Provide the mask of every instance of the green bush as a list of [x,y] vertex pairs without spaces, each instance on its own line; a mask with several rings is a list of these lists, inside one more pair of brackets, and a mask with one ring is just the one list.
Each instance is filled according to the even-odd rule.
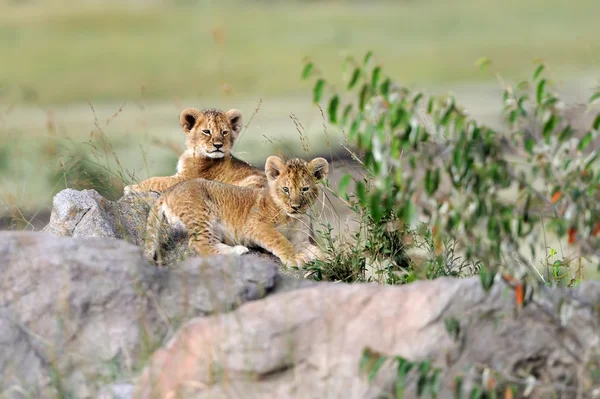
[[[497,131],[468,117],[451,96],[431,96],[403,87],[385,75],[370,52],[360,62],[352,58],[345,60],[347,86],[339,90],[329,84],[312,62],[306,61],[302,75],[303,79],[314,78],[313,97],[315,103],[323,103],[330,123],[343,130],[364,170],[365,179],[353,179],[349,174],[340,180],[338,194],[359,218],[361,227],[351,244],[344,246],[334,242],[328,229],[323,232],[330,259],[313,263],[310,268],[316,278],[349,281],[369,280],[365,274],[366,263],[386,259],[387,263],[379,272],[386,276],[381,282],[390,283],[409,282],[416,278],[433,278],[444,275],[457,276],[479,272],[485,285],[489,286],[501,268],[520,277],[532,273],[549,285],[560,279],[571,286],[581,278],[570,266],[575,259],[597,259],[600,252],[600,177],[596,151],[590,148],[600,129],[600,114],[596,109],[591,125],[582,130],[573,126],[565,115],[565,106],[544,74],[544,65],[537,66],[531,81],[505,88],[503,99],[506,124],[502,131]],[[402,237],[414,236],[411,246],[424,246],[429,255],[420,261],[406,258]],[[568,237],[570,254],[545,247],[545,234],[553,234],[559,238]],[[544,253],[544,270],[533,269],[541,248]],[[590,106],[600,99],[598,91],[590,99]]]

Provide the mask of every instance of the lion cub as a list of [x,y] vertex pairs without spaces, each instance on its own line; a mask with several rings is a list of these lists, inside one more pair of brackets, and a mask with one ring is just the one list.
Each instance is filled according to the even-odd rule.
[[[199,255],[226,254],[242,254],[248,251],[247,246],[257,245],[274,254],[286,265],[301,266],[316,256],[306,252],[298,252],[288,240],[277,228],[306,213],[320,193],[319,182],[327,177],[329,169],[328,161],[323,158],[316,158],[308,162],[296,158],[285,162],[275,156],[270,156],[265,162],[265,171],[268,184],[261,189],[234,186],[204,179],[189,180],[178,185],[169,190],[156,200],[148,218],[146,231],[144,255],[152,260],[157,259],[160,236],[159,230],[164,216],[170,225],[185,229],[189,236],[189,244]],[[230,246],[223,243],[224,240],[237,245]],[[312,248],[318,252],[317,248],[309,244]]]
[[240,110],[234,109],[224,112],[214,109],[206,109],[202,111],[195,108],[186,108],[180,115],[180,124],[186,136],[186,151],[180,156],[177,166],[177,172],[174,176],[166,177],[153,177],[134,185],[126,186],[124,190],[124,194],[153,191],[160,193],[183,181],[198,178],[204,178],[210,180],[215,180],[234,185],[261,188],[266,184],[266,177],[262,171],[234,157],[231,153],[232,145],[242,129],[242,114]]

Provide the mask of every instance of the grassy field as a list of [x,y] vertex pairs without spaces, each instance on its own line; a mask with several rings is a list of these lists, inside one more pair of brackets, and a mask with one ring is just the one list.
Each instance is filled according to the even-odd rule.
[[0,80],[10,101],[50,104],[147,98],[164,99],[226,95],[229,89],[235,94],[259,97],[301,94],[305,91],[298,78],[305,55],[317,61],[324,72],[339,77],[340,58],[345,51],[358,55],[372,49],[385,68],[407,84],[432,85],[489,78],[474,68],[473,61],[482,56],[490,57],[498,71],[508,77],[516,77],[529,72],[533,57],[543,58],[560,73],[577,74],[599,67],[600,26],[597,22],[600,5],[596,0],[578,0],[576,7],[569,0],[478,0],[391,2],[349,5],[345,3],[260,5],[255,2],[199,2],[191,7],[169,2],[134,6],[113,2],[81,3],[54,0],[19,8],[5,4],[0,9]]
[[[335,148],[342,138],[328,127],[329,138],[325,137],[321,114],[310,102],[311,88],[299,80],[303,57],[310,57],[331,80],[343,82],[340,66],[345,54],[359,56],[372,49],[378,62],[401,83],[434,91],[452,89],[473,114],[495,124],[500,107],[499,88],[493,74],[479,71],[473,61],[484,55],[492,60],[492,68],[509,81],[530,74],[534,57],[546,60],[554,76],[584,97],[595,82],[582,79],[597,72],[600,46],[600,25],[596,23],[600,5],[596,0],[579,0],[576,7],[567,0],[493,1],[476,0],[355,3],[337,2],[269,5],[244,2],[79,2],[55,0],[44,2],[0,2],[0,202],[0,213],[16,207],[30,211],[49,207],[53,193],[68,185],[85,186],[86,182],[65,181],[64,177],[83,164],[109,171],[118,192],[122,180],[172,173],[184,140],[178,124],[179,111],[188,106],[242,109],[247,123],[256,114],[238,145],[236,153],[252,163],[261,164],[269,153],[277,151],[302,153],[299,130],[310,138],[310,155],[328,151],[328,142]],[[298,128],[292,117],[296,116],[303,127]]]

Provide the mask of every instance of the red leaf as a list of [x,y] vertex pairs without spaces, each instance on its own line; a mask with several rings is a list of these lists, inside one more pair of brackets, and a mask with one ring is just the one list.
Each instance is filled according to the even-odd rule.
[[560,191],[558,191],[552,196],[551,201],[552,205],[553,204],[555,203],[561,198],[562,194]]
[[595,223],[591,236],[592,234],[592,238],[593,237],[597,236],[600,231],[600,222],[596,222],[596,225]]
[[568,242],[569,244],[573,244],[575,241],[576,233],[577,231],[575,227],[570,227],[568,230]]
[[518,281],[518,280],[509,274],[503,274],[502,277],[505,282],[510,283],[517,283]]
[[518,308],[522,308],[524,301],[524,287],[522,283],[519,283],[515,288],[515,297]]

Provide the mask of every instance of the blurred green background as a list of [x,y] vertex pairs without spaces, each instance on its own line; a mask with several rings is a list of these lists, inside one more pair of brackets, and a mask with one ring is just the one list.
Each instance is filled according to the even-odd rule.
[[[530,76],[534,59],[544,59],[552,76],[574,102],[583,101],[597,82],[600,53],[600,0],[474,0],[324,1],[198,1],[0,0],[0,214],[25,215],[49,209],[53,194],[65,187],[100,187],[108,197],[119,197],[124,181],[174,173],[178,153],[183,148],[184,136],[178,126],[179,113],[187,106],[241,109],[248,127],[236,146],[237,155],[259,166],[271,152],[302,153],[302,135],[308,136],[310,156],[336,150],[343,137],[325,125],[318,108],[311,104],[311,87],[300,79],[303,58],[310,57],[329,80],[343,84],[342,64],[347,53],[359,57],[371,49],[377,60],[394,79],[410,87],[438,93],[452,91],[471,114],[490,124],[497,124],[501,105],[501,83]],[[492,62],[487,73],[474,65],[480,57],[488,57]]]

